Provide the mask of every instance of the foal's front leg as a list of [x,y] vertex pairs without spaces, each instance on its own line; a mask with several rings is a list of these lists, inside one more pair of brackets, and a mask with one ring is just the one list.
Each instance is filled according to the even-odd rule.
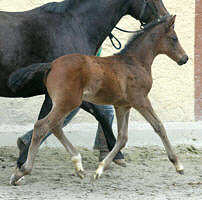
[[160,137],[163,143],[169,159],[174,165],[176,169],[176,170],[179,174],[183,174],[184,173],[184,169],[183,166],[178,159],[173,149],[167,136],[166,131],[162,123],[154,111],[148,98],[145,98],[142,102],[144,103],[140,106],[134,106],[134,108],[138,110],[143,116],[151,125],[154,129],[155,131]]
[[115,107],[116,115],[117,119],[117,123],[118,133],[117,141],[114,147],[107,156],[99,165],[94,176],[94,179],[98,179],[106,168],[107,168],[114,158],[119,151],[125,146],[128,139],[128,126],[129,114],[130,108],[128,107]]

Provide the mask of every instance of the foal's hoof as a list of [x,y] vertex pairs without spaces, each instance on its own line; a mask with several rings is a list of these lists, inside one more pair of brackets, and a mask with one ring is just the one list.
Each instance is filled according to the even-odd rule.
[[179,173],[180,175],[184,175],[184,170],[183,169],[181,170],[176,170],[178,174]]
[[18,181],[17,177],[13,174],[12,173],[10,180],[10,184],[14,186],[16,186],[16,182]]
[[99,166],[94,175],[94,178],[96,181],[99,177],[100,179],[100,177],[104,170],[104,166],[107,168],[108,167],[103,164],[105,163],[104,162],[100,162]]
[[176,166],[176,172],[182,175],[184,175],[184,168],[182,164],[180,163],[179,162]]
[[24,165],[23,167],[22,165],[20,169],[16,167],[16,169],[15,169],[13,174],[12,175],[10,179],[10,184],[15,186],[20,185],[20,181],[24,178],[25,175],[27,175],[31,174],[31,168],[25,169]]
[[85,176],[85,172],[81,170],[77,171],[76,172],[77,176],[81,178],[82,180]]
[[21,177],[21,178],[17,176],[14,174],[13,173],[10,179],[10,185],[17,186],[19,186],[22,179],[23,181],[24,177]]
[[95,173],[94,176],[94,180],[96,180],[100,178],[101,174]]

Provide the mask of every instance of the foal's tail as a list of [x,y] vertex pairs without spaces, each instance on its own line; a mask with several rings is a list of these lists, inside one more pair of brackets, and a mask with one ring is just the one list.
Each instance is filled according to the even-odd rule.
[[49,71],[51,67],[50,63],[37,63],[39,64],[34,64],[24,68],[19,69],[12,73],[9,78],[8,83],[9,88],[14,92],[17,92],[24,89],[25,88],[29,88],[32,90],[34,89],[40,91],[45,91],[46,89],[44,83],[44,77],[45,77],[47,72]]

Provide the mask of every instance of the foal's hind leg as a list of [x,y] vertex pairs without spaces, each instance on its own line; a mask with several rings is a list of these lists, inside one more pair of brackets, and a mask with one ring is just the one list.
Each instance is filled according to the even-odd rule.
[[141,106],[135,107],[134,108],[138,110],[151,125],[154,129],[155,131],[160,137],[163,143],[167,153],[169,159],[174,165],[178,173],[183,174],[183,166],[179,161],[174,151],[173,150],[168,138],[164,127],[162,123],[154,111],[148,98],[146,98],[142,101],[145,103]]
[[72,158],[71,159],[75,166],[75,169],[77,174],[80,178],[84,178],[84,169],[83,169],[81,156],[80,154],[76,149],[70,142],[64,134],[63,130],[62,129],[62,124],[61,126],[55,127],[53,130],[53,132],[54,134],[61,143],[70,154]]
[[65,117],[65,113],[61,112],[62,111],[56,108],[53,108],[51,112],[48,115],[48,116],[43,119],[39,120],[35,123],[34,128],[31,144],[29,148],[28,156],[26,161],[21,167],[16,169],[15,172],[11,177],[10,183],[13,185],[15,185],[18,180],[25,175],[30,174],[32,170],[36,154],[40,145],[40,143],[47,133],[59,125],[60,125],[60,121]]

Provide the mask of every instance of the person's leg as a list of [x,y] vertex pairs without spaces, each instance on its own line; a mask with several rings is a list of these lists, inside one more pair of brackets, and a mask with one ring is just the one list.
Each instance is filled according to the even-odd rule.
[[[106,151],[108,152],[109,150],[108,151],[106,140],[104,136],[102,128],[100,123],[98,123],[98,126],[95,139],[94,145],[94,149]],[[114,111],[112,106],[106,105],[96,105],[97,108],[104,114],[106,118],[109,122],[111,126],[112,126],[114,115]]]
[[[106,156],[109,152],[109,149],[108,149],[106,140],[100,123],[99,122],[98,127],[96,134],[94,145],[94,149],[99,150],[100,152],[99,161],[102,161]],[[114,117],[114,111],[113,106],[109,105],[96,105],[97,108],[104,114],[106,118],[109,122],[112,127],[112,125]],[[123,157],[117,157],[114,161],[115,163],[122,166],[126,166],[125,162],[124,161]]]

